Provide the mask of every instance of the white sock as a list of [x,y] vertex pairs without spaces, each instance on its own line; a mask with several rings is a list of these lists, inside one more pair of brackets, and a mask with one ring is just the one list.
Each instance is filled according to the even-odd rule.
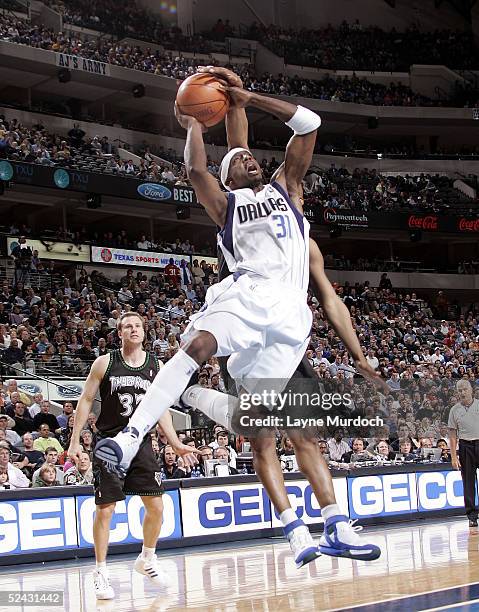
[[325,521],[330,518],[334,516],[341,515],[343,514],[337,504],[331,504],[323,508],[321,508],[321,514],[323,517]]
[[149,561],[152,560],[155,554],[155,548],[151,548],[145,547],[143,544],[141,556],[145,561]]
[[102,572],[100,573],[106,574],[107,572],[107,568],[106,561],[100,562],[97,561],[96,563],[96,567],[97,571]]
[[233,415],[239,404],[238,398],[218,391],[202,387],[201,385],[194,385],[185,390],[181,398],[186,405],[201,411],[212,420],[222,425],[226,430],[231,431],[231,420]]
[[140,439],[156,424],[166,410],[176,403],[189,381],[193,373],[198,369],[199,365],[186,353],[181,348],[166,364],[158,373],[143,398],[140,405],[127,425],[138,429]]
[[285,527],[289,524],[298,519],[298,518],[295,512],[292,508],[288,508],[282,512],[279,516],[280,519],[283,525],[283,527]]

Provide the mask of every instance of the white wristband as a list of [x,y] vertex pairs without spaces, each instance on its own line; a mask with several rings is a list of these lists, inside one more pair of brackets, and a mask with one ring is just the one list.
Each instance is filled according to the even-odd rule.
[[297,110],[291,119],[285,124],[294,131],[296,135],[304,135],[318,129],[321,124],[321,118],[314,112],[302,106],[298,105]]

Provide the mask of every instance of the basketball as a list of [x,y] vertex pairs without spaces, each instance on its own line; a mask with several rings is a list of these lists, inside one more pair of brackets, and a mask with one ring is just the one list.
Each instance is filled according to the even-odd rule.
[[229,99],[227,94],[220,89],[222,85],[219,80],[210,74],[202,73],[198,73],[187,78],[181,85],[177,93],[176,102],[181,113],[195,117],[200,122],[207,127],[211,127],[219,123],[225,116],[229,108]]

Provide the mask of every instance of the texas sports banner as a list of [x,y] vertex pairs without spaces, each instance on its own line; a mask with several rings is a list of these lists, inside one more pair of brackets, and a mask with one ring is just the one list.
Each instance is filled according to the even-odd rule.
[[96,74],[100,76],[110,76],[110,64],[74,55],[71,55],[63,53],[55,53],[55,62],[57,66],[72,70],[77,70],[91,74]]
[[176,266],[181,267],[182,260],[191,263],[190,255],[183,255],[131,250],[97,246],[92,246],[92,262],[104,264],[120,265],[137,266],[163,269],[169,264],[171,258]]

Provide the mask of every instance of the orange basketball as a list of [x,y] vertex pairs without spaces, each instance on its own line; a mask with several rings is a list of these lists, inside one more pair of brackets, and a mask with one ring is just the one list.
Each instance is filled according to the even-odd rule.
[[206,73],[198,73],[187,78],[181,85],[177,93],[176,102],[181,113],[185,115],[189,115],[194,117],[200,122],[207,127],[213,126],[220,122],[225,116],[229,108],[229,98],[227,94],[220,89],[221,84],[213,75]]

